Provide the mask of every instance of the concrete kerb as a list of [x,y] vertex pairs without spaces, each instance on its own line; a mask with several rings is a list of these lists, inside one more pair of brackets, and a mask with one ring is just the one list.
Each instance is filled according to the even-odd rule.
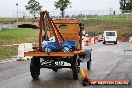
[[9,58],[4,59],[6,60],[0,60],[0,63],[4,63],[9,62],[17,61],[17,57],[15,56],[13,56],[13,57],[9,59]]

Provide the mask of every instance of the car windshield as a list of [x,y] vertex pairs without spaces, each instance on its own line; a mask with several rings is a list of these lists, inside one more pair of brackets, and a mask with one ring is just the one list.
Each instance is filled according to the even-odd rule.
[[115,36],[115,32],[106,32],[106,36]]

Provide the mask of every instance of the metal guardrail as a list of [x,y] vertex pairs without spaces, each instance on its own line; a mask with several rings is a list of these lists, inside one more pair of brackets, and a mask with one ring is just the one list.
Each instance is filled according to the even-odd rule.
[[128,51],[132,51],[132,49],[128,49],[130,50],[124,50],[124,54]]

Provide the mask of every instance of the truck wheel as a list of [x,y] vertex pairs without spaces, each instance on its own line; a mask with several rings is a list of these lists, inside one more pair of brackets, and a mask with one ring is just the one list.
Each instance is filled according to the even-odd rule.
[[32,59],[31,57],[30,69],[31,75],[33,79],[38,79],[38,78],[40,74],[40,58],[33,57]]
[[73,79],[78,80],[79,76],[78,71],[79,73],[80,68],[78,66],[76,61],[73,61],[72,66],[73,75]]

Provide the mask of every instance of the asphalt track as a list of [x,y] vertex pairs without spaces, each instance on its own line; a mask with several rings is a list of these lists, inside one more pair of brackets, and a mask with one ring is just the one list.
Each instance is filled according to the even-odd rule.
[[[29,69],[30,60],[26,61],[14,61],[10,62],[0,63],[0,88],[83,88],[83,86],[81,85],[79,80],[73,80],[72,76],[72,72],[71,69],[61,69],[57,72],[53,72],[52,70],[48,69],[41,69],[39,80],[32,80]],[[89,78],[92,79],[127,79],[132,80],[132,51],[126,51],[124,54],[124,50],[132,49],[131,44],[125,43],[120,43],[119,41],[117,45],[109,44],[103,45],[101,41],[100,43],[96,43],[95,45],[88,46],[85,48],[93,49],[92,52],[92,66],[90,71],[88,71],[89,73]],[[132,87],[130,84],[129,86],[123,85],[125,86],[120,85],[118,86],[87,86],[84,88],[132,88]],[[86,63],[83,64],[81,64],[81,67],[84,67],[86,71]]]

